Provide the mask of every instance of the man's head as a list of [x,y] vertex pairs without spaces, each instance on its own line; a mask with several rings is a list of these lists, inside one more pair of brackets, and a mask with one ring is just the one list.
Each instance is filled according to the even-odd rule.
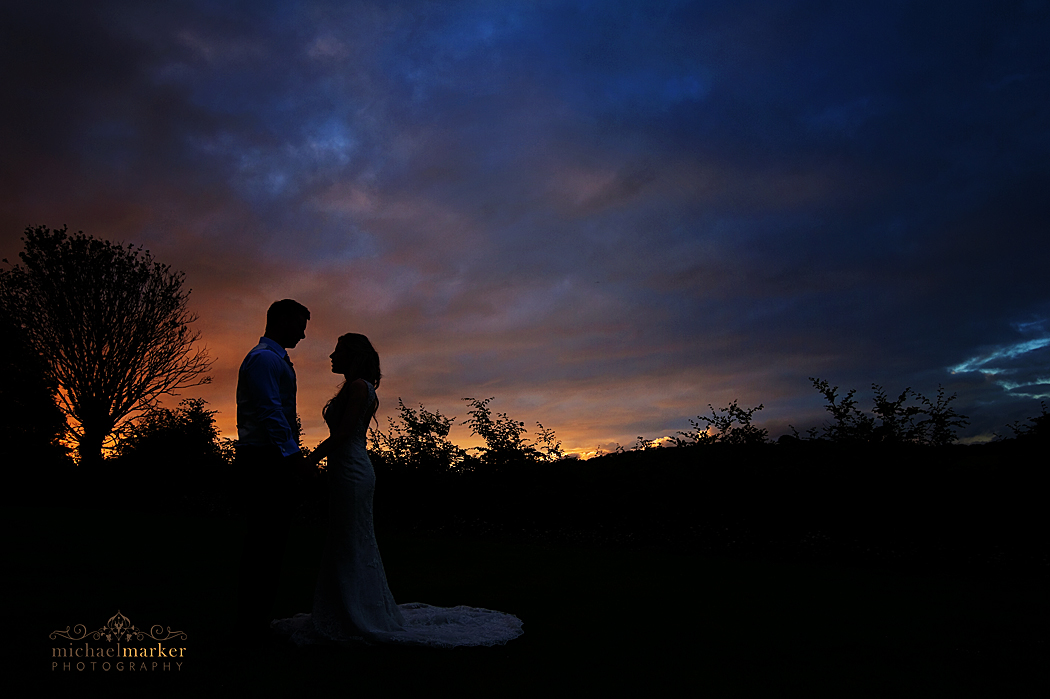
[[310,316],[309,310],[301,304],[291,299],[285,299],[273,303],[268,309],[266,327],[264,335],[278,343],[284,348],[294,348],[299,341],[305,337],[305,329]]

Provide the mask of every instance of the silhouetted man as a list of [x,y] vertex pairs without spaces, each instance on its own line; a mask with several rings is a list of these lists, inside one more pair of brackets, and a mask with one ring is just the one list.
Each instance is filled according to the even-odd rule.
[[304,463],[298,444],[296,402],[296,376],[285,348],[294,348],[303,337],[310,314],[306,307],[289,298],[273,303],[268,310],[265,332],[258,345],[247,354],[240,367],[236,394],[238,438],[236,453],[237,476],[247,528],[240,565],[239,610],[240,631],[259,636],[266,633],[272,618],[272,607],[277,588],[287,535],[288,515],[295,503],[294,496]]

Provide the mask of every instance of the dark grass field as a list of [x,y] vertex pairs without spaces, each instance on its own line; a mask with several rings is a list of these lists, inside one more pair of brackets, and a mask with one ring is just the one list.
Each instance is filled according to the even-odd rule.
[[[98,509],[4,508],[6,578],[13,580],[7,628],[11,663],[6,680],[26,695],[263,696],[398,694],[421,691],[491,696],[547,693],[559,689],[661,694],[682,691],[701,696],[1046,696],[1049,688],[1046,629],[1050,613],[1044,576],[1020,573],[911,573],[769,560],[683,555],[663,550],[563,547],[377,533],[392,590],[399,602],[480,606],[514,613],[523,620],[525,635],[503,647],[442,650],[364,647],[245,649],[232,622],[238,527],[231,521],[182,513],[146,515],[108,502]],[[187,632],[184,668],[177,672],[52,671],[50,631],[80,624],[97,629],[119,610],[140,628],[159,624]],[[318,528],[297,528],[292,535],[279,601],[281,616],[308,610],[324,533]]]

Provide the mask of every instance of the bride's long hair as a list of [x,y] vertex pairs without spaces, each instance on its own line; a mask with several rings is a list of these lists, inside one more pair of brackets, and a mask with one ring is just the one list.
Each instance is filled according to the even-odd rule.
[[[338,338],[337,349],[345,352],[349,360],[348,372],[344,374],[344,381],[340,386],[338,392],[325,406],[321,414],[326,419],[331,410],[336,410],[339,415],[345,409],[348,399],[347,386],[353,381],[360,378],[372,384],[374,389],[378,389],[382,377],[379,356],[369,340],[365,335],[356,333],[348,333]],[[374,418],[379,406],[377,395],[375,408],[369,418]]]

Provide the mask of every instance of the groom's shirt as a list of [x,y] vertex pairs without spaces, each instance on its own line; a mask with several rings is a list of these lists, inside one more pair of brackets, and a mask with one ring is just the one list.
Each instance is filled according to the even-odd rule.
[[250,351],[241,364],[236,391],[238,440],[240,444],[256,446],[277,446],[284,457],[299,452],[296,436],[296,377],[287,353],[278,343],[264,336],[256,347]]

